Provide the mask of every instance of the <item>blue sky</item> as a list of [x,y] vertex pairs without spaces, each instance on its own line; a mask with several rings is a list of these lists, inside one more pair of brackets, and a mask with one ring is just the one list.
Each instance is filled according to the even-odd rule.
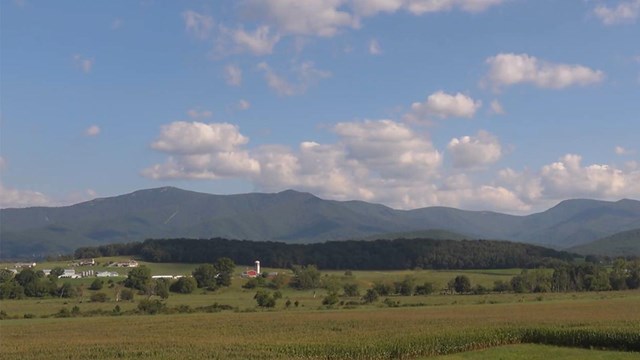
[[131,1],[45,1],[25,0],[1,2],[0,124],[0,207],[61,205],[153,187],[172,186],[211,193],[275,192],[290,188],[337,200],[360,199],[404,209],[438,205],[516,213],[537,212],[568,198],[622,199],[640,197],[640,0],[601,1],[451,0],[393,0]]

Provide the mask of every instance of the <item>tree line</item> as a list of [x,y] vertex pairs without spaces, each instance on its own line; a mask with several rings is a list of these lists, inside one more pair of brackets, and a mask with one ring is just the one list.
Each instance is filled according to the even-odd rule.
[[95,247],[86,247],[77,249],[74,254],[76,258],[86,258],[106,256],[135,256],[145,261],[156,262],[203,263],[219,257],[227,257],[239,264],[252,264],[257,258],[270,267],[290,268],[296,265],[304,265],[313,264],[322,269],[389,270],[421,268],[426,269],[488,269],[549,267],[574,260],[572,254],[529,244],[488,240],[460,240],[409,239],[362,241],[356,240],[338,241],[310,244],[291,244],[269,241],[230,240],[221,238],[205,239],[179,239],[148,239],[141,243],[113,244]]

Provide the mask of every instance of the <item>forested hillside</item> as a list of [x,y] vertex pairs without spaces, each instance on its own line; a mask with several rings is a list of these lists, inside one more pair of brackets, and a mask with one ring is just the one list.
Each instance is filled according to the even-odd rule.
[[95,248],[80,248],[74,253],[77,258],[122,255],[131,255],[147,261],[158,262],[175,262],[198,263],[208,262],[221,257],[228,257],[239,264],[252,264],[256,260],[260,260],[264,266],[282,268],[286,268],[296,265],[314,264],[323,269],[347,269],[358,270],[377,269],[381,270],[422,268],[427,269],[474,269],[527,268],[551,265],[556,262],[573,260],[571,254],[533,245],[501,241],[475,240],[456,240],[408,239],[365,241],[336,241],[304,245],[275,242],[265,242],[230,240],[218,238],[208,240],[178,239],[147,240],[142,243],[108,245]]

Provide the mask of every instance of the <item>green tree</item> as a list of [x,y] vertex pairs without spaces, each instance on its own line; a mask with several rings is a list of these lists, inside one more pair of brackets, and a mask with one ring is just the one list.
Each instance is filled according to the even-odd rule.
[[415,287],[415,278],[411,277],[412,276],[408,276],[403,279],[403,281],[399,282],[396,287],[397,293],[404,296],[410,296],[413,294]]
[[374,289],[368,289],[364,296],[363,297],[363,301],[366,303],[371,303],[376,302],[379,296],[378,292]]
[[293,266],[294,278],[290,285],[298,289],[311,289],[318,288],[320,285],[321,274],[315,265],[309,265],[304,267],[298,266]]
[[276,303],[276,300],[274,296],[268,291],[263,289],[259,289],[254,296],[254,297],[259,307],[267,308],[271,308],[275,307]]
[[350,297],[355,297],[360,295],[358,287],[359,286],[355,283],[346,283],[348,284],[344,284],[343,289],[345,296]]
[[453,289],[458,293],[466,293],[470,292],[472,287],[470,279],[465,275],[459,275],[454,278],[453,283]]
[[217,288],[217,284],[216,277],[218,273],[217,269],[211,264],[204,264],[197,267],[192,273],[193,276],[197,283],[198,288],[206,288],[210,290],[214,290]]
[[11,271],[7,269],[0,269],[0,284],[5,283],[13,279],[14,277],[14,273]]
[[160,312],[165,309],[165,304],[161,302],[162,301],[156,299],[152,300],[146,299],[142,299],[138,304],[138,310],[143,313],[148,314],[156,314]]
[[613,264],[612,269],[609,275],[609,279],[610,285],[613,290],[624,290],[628,288],[627,283],[628,264],[624,259],[620,258],[615,260]]
[[102,279],[96,278],[91,284],[89,288],[91,290],[100,290],[103,288],[104,282]]
[[152,294],[158,296],[163,299],[163,300],[168,298],[170,294],[169,291],[169,287],[170,285],[168,280],[166,279],[157,279],[151,283],[152,289]]
[[78,296],[77,288],[74,286],[69,282],[65,282],[58,290],[59,297],[70,298],[74,298]]
[[389,284],[381,282],[374,282],[373,287],[373,291],[374,289],[376,293],[381,296],[386,296],[390,295],[393,291],[393,287]]
[[197,281],[192,277],[181,277],[175,282],[171,285],[170,290],[174,292],[185,294],[189,294],[193,292],[197,287]]
[[331,306],[339,302],[339,299],[337,293],[333,292],[332,292],[323,298],[322,303],[324,305]]
[[415,290],[415,294],[418,295],[429,295],[433,293],[434,291],[434,284],[430,282],[426,282],[422,285],[416,286]]
[[51,277],[58,278],[62,275],[64,274],[64,269],[61,267],[56,267],[51,270],[50,275]]
[[231,281],[233,273],[236,267],[235,263],[229,257],[223,257],[216,260],[214,264],[214,268],[216,269],[217,273],[216,282],[217,286],[223,287],[227,287],[231,285]]
[[126,288],[120,291],[120,300],[127,301],[134,300],[134,291],[130,289]]
[[148,286],[151,281],[151,270],[147,267],[143,265],[135,268],[129,271],[127,278],[124,282],[124,286],[144,291]]

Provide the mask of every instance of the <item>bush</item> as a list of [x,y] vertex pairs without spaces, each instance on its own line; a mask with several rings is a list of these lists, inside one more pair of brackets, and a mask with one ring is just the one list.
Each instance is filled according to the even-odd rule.
[[331,306],[339,302],[339,299],[337,294],[335,293],[330,293],[325,297],[323,298],[322,303],[324,305]]
[[348,283],[343,286],[343,288],[345,296],[350,297],[355,297],[360,295],[358,287],[358,285],[354,283]]
[[89,288],[91,290],[100,290],[102,289],[104,284],[103,280],[98,278],[99,279],[95,279],[91,284]]
[[366,303],[371,303],[376,302],[379,296],[378,292],[374,289],[368,289],[366,293],[363,298],[363,301]]
[[148,314],[156,314],[161,311],[165,309],[165,304],[163,303],[159,300],[148,300],[144,299],[146,300],[141,300],[138,304],[138,310],[143,313]]
[[429,282],[426,282],[422,285],[420,285],[416,287],[415,292],[416,295],[429,295],[433,293],[434,291],[434,287],[433,283]]
[[120,300],[127,301],[134,300],[134,291],[130,289],[126,288],[120,292]]
[[189,294],[193,292],[197,287],[197,281],[192,277],[181,277],[174,283],[170,287],[170,291],[185,294]]
[[90,298],[91,302],[106,302],[108,299],[108,295],[102,292],[98,292],[91,295]]

